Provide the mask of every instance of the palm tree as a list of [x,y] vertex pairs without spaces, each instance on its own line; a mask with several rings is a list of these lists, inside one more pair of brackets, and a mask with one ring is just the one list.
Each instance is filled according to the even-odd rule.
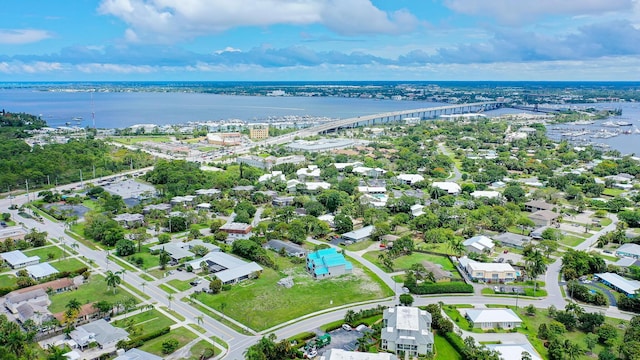
[[142,292],[145,293],[145,289],[144,291],[146,284],[147,286],[147,283],[143,281],[141,284],[142,288]]
[[125,274],[127,270],[123,268],[124,269],[119,270],[121,271],[116,272],[116,274],[121,275],[122,279],[123,282],[124,280],[124,274]]
[[449,242],[449,247],[453,254],[459,257],[464,253],[465,249],[465,248],[462,242],[458,239],[452,238]]
[[566,356],[567,354],[567,359],[570,360],[578,360],[584,353],[584,351],[579,344],[575,343],[573,343],[569,340],[565,340],[565,345],[564,343],[565,351]]
[[115,273],[114,273],[110,270],[106,272],[106,282],[108,286],[108,287],[113,289],[113,293],[115,294],[116,289],[119,284],[120,286],[121,280],[121,278]]
[[169,294],[167,295],[168,305],[169,309],[171,309],[171,303],[174,298],[175,297],[171,294]]
[[204,317],[201,315],[195,317],[196,320],[198,325],[199,325],[203,324],[204,320]]
[[536,278],[540,275],[547,271],[547,267],[543,254],[538,249],[534,249],[525,259],[526,265],[525,265],[530,277],[534,280],[534,296],[537,289],[537,283]]
[[350,324],[351,323],[355,320],[355,315],[356,317],[355,311],[350,309],[345,314],[344,320],[345,322]]

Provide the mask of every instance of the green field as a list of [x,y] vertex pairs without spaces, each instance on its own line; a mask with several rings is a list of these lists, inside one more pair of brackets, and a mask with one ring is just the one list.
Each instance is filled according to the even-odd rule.
[[[64,251],[55,245],[41,247],[23,251],[26,256],[39,256],[42,263],[43,262],[63,258]],[[50,253],[54,256],[50,260],[48,256]]]
[[571,235],[567,235],[563,237],[563,239],[559,241],[562,244],[570,247],[574,247],[580,244],[584,241],[585,241],[585,238],[583,238]]
[[10,274],[0,275],[0,287],[12,287],[16,285],[17,278],[13,275]]
[[172,286],[174,288],[181,292],[184,291],[188,290],[192,287],[189,283],[195,279],[196,278],[193,278],[188,280],[182,281],[177,279],[173,279],[167,282],[167,284]]
[[468,321],[460,312],[457,308],[470,308],[466,306],[460,307],[454,305],[444,305],[443,310],[448,317],[458,326],[462,329],[468,331],[483,332],[479,329],[472,329],[471,325]]
[[444,270],[449,271],[456,277],[461,277],[447,256],[441,256],[437,255],[414,252],[410,255],[401,256],[395,259],[394,260],[394,269],[391,271],[383,266],[381,262],[378,258],[379,254],[384,253],[381,251],[366,252],[363,257],[375,264],[386,272],[392,272],[404,270],[409,270],[413,264],[428,261],[432,263],[441,265]]
[[108,290],[106,282],[103,276],[97,275],[92,275],[89,279],[88,283],[84,284],[77,289],[50,296],[51,304],[49,309],[53,314],[64,310],[65,306],[70,300],[75,298],[77,300],[82,304],[86,304],[92,302],[104,300],[113,303],[119,300],[134,296],[123,289],[119,288],[115,290],[115,295],[112,289]]
[[148,341],[138,349],[152,353],[159,356],[167,356],[164,354],[162,354],[162,342],[163,342],[169,339],[173,339],[178,340],[179,344],[179,348],[183,347],[191,341],[197,338],[197,335],[195,334],[187,328],[183,327],[178,328],[174,329],[169,333]]
[[200,354],[202,354],[204,350],[210,348],[210,349],[214,349],[214,354],[218,354],[219,350],[212,344],[205,340],[201,340],[191,347],[190,351],[191,355],[187,360],[199,360],[200,358]]
[[131,320],[134,326],[141,326],[142,330],[141,335],[149,333],[174,324],[176,323],[155,309],[144,311],[144,312],[129,316],[127,318],[114,321],[113,325],[124,329]]
[[439,360],[462,360],[462,357],[456,350],[447,340],[447,339],[437,333],[434,336],[434,342],[435,350],[436,354],[434,359]]
[[609,196],[614,197],[618,196],[624,192],[625,192],[625,190],[619,189],[614,189],[608,188],[604,190],[602,194],[604,195],[608,195]]
[[[392,291],[373,278],[369,272],[364,270],[360,264],[354,263],[353,273],[333,278],[321,280],[314,280],[304,269],[304,264],[293,265],[287,260],[279,260],[280,272],[265,268],[260,278],[246,281],[233,286],[231,290],[214,295],[202,293],[197,295],[197,299],[220,312],[224,303],[223,313],[255,330],[263,330],[298,317],[321,310],[355,302],[387,297],[392,295]],[[277,285],[277,281],[287,276],[293,276],[295,285],[289,289]]]
[[360,241],[350,245],[345,246],[344,248],[345,248],[349,251],[358,251],[366,249],[375,243],[379,243],[371,240],[367,240],[363,241]]
[[56,261],[49,263],[60,272],[69,271],[74,271],[84,267],[88,267],[86,265],[80,261],[74,258],[69,258],[65,259],[60,259]]

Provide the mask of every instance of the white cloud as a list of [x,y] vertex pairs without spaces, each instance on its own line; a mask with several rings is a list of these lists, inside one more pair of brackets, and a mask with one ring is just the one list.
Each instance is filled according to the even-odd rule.
[[51,37],[51,35],[48,31],[33,29],[0,29],[0,44],[23,44],[37,42]]
[[136,40],[144,36],[158,41],[174,41],[180,39],[221,32],[235,27],[248,26],[268,26],[278,24],[306,25],[311,24],[321,24],[339,34],[395,34],[412,31],[419,23],[415,16],[403,9],[388,13],[377,8],[368,0],[188,0],[102,0],[99,9],[99,13],[116,16],[130,26],[130,30],[126,32],[126,39]]
[[17,61],[11,62],[0,62],[0,72],[8,74],[30,74],[45,73],[59,71],[63,70],[64,66],[58,62],[47,62],[39,61],[26,63]]
[[156,72],[159,68],[154,66],[148,65],[136,65],[120,64],[98,63],[91,63],[89,64],[80,64],[76,66],[76,69],[84,73],[113,73],[124,74],[149,73]]
[[236,48],[231,47],[227,47],[221,50],[218,50],[214,51],[214,53],[219,55],[220,54],[231,52],[241,52],[241,50]]
[[476,15],[495,18],[503,24],[514,25],[519,25],[523,23],[531,23],[546,15],[561,15],[568,16],[591,15],[601,15],[608,12],[626,12],[632,10],[635,0],[481,0],[446,0],[444,5],[457,12],[472,15]]

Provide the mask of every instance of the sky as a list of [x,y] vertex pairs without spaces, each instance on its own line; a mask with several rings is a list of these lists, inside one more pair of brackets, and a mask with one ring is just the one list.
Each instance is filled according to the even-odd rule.
[[75,0],[71,1],[21,0],[3,2],[3,19],[0,25],[0,81],[101,81],[118,80],[163,81],[325,81],[395,80],[403,81],[474,80],[594,80],[611,81],[640,80],[640,0]]

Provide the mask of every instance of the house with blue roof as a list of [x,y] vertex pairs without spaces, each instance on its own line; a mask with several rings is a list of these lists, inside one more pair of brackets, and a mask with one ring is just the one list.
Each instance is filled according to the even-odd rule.
[[347,273],[351,273],[353,269],[352,263],[346,260],[342,254],[337,252],[336,248],[328,248],[307,254],[306,259],[306,263],[307,269],[314,278],[319,279],[337,276]]

